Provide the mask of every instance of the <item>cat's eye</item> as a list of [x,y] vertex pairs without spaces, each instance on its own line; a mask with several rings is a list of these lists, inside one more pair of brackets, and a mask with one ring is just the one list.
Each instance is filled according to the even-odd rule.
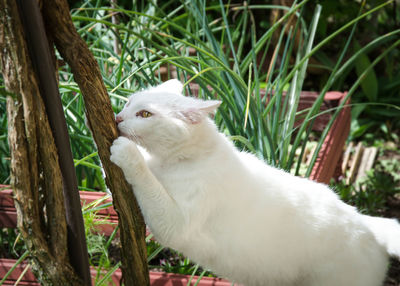
[[144,110],[142,110],[136,113],[137,118],[138,117],[147,118],[152,116],[152,113],[148,111]]

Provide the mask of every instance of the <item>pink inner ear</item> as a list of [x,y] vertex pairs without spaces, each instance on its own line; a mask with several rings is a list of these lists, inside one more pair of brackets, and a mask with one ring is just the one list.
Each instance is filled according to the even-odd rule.
[[200,123],[202,119],[202,115],[200,111],[196,109],[190,109],[180,112],[181,114],[184,118],[184,120],[192,124],[196,124]]

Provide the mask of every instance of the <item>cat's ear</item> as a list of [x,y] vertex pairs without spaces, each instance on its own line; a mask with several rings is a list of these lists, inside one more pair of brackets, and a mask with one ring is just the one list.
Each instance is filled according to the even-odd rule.
[[182,94],[183,90],[183,85],[179,80],[175,79],[172,79],[167,81],[153,88],[153,90],[178,94]]
[[211,114],[215,113],[217,109],[221,104],[222,102],[219,100],[197,100],[198,102],[198,109],[202,111],[203,113],[207,114]]
[[193,105],[188,107],[181,111],[179,113],[184,120],[189,123],[193,124],[197,124],[199,123],[210,114],[214,114],[216,110],[220,105],[222,101],[216,100],[206,100],[208,101],[200,100],[197,99],[193,101],[194,103]]

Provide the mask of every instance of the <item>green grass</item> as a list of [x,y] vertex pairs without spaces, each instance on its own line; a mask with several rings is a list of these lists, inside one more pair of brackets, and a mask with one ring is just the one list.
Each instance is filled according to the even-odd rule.
[[[270,164],[298,174],[300,164],[296,159],[294,151],[300,147],[304,149],[325,94],[333,84],[367,52],[377,48],[382,44],[390,44],[381,57],[370,63],[351,88],[348,97],[352,96],[370,70],[390,51],[400,44],[394,41],[400,30],[393,31],[374,40],[352,55],[349,49],[357,23],[389,3],[384,3],[368,11],[360,7],[360,15],[318,43],[313,43],[322,7],[317,4],[311,23],[307,24],[301,16],[309,0],[295,2],[291,8],[268,5],[230,5],[220,1],[210,6],[204,1],[185,1],[174,10],[167,13],[149,3],[132,9],[101,7],[100,2],[86,1],[81,9],[73,10],[72,16],[80,34],[86,41],[98,61],[115,113],[121,109],[127,96],[142,88],[161,82],[160,66],[176,67],[176,73],[185,84],[185,91],[190,96],[193,92],[193,83],[200,86],[199,96],[206,98],[220,98],[223,102],[215,118],[220,129],[233,139],[238,147],[255,153]],[[92,137],[85,121],[83,99],[68,67],[63,65],[60,70],[60,90],[70,134],[79,186],[83,189],[94,190],[105,190],[100,163]],[[331,73],[314,105],[306,113],[304,123],[294,128],[301,91],[306,77],[309,58],[344,32],[349,37],[334,67],[330,67]],[[263,31],[257,31],[253,11],[268,11],[273,8],[285,9],[287,13]],[[0,118],[2,133],[0,137],[0,149],[7,155],[5,111]],[[9,174],[7,156],[3,156],[0,163],[1,181],[7,182]],[[333,121],[343,106],[333,111],[332,120],[318,139],[318,151]],[[111,13],[117,13],[122,20],[120,24],[112,24]],[[316,153],[305,174],[310,174],[316,158]],[[114,51],[115,41],[120,46],[120,54]],[[288,19],[293,16],[297,21],[288,23]],[[236,13],[235,23],[231,19],[232,13]],[[5,109],[3,95],[0,108]],[[299,43],[295,44],[295,35],[299,36]]]
[[7,137],[7,123],[6,100],[6,93],[2,84],[2,79],[0,75],[0,155],[1,153],[0,160],[0,184],[9,184],[10,180],[10,159],[8,142]]

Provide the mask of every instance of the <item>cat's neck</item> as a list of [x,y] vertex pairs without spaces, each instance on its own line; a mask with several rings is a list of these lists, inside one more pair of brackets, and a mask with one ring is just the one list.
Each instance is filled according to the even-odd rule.
[[182,161],[195,160],[200,157],[200,158],[204,158],[204,156],[210,156],[212,153],[217,151],[221,145],[223,145],[226,139],[223,135],[218,132],[216,126],[211,120],[208,119],[191,128],[196,128],[195,133],[194,131],[189,139],[174,146],[152,155],[156,159],[164,164],[173,164]]

